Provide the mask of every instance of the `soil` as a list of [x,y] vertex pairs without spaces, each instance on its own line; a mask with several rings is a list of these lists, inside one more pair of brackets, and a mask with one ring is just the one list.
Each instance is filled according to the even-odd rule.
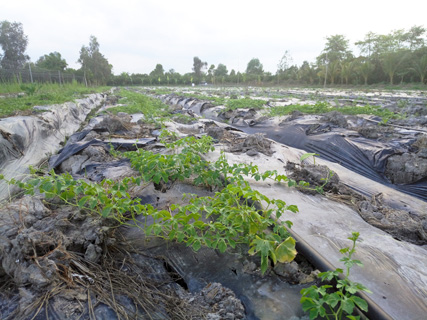
[[298,182],[303,181],[308,182],[310,186],[306,187],[296,186],[303,193],[314,194],[319,193],[314,187],[321,187],[328,197],[346,204],[355,208],[366,222],[390,234],[396,239],[409,242],[420,245],[427,245],[427,216],[422,216],[401,210],[396,210],[389,207],[383,203],[381,194],[376,195],[370,199],[349,188],[341,182],[339,176],[325,165],[304,164],[300,165],[292,162],[287,162],[286,169],[290,174],[288,176]]
[[[94,313],[97,317],[109,318],[119,316],[134,319],[145,318],[147,314],[156,319],[246,319],[245,307],[232,291],[219,283],[209,283],[198,292],[190,292],[174,269],[168,268],[167,257],[154,256],[148,251],[132,247],[116,232],[118,226],[115,221],[89,215],[79,209],[38,195],[19,198],[3,207],[0,217],[0,232],[2,239],[0,246],[0,284],[4,289],[1,294],[0,313],[4,319],[40,319],[47,314],[50,319],[90,319]],[[137,173],[131,169],[128,161],[118,161],[111,156],[104,145],[90,145],[71,155],[56,168],[57,173],[68,172],[79,178],[100,181],[100,177],[117,179]],[[142,123],[131,123],[127,115],[104,115],[83,137],[82,143],[96,139],[107,140],[114,135],[132,137],[144,131],[147,135],[154,127]],[[276,266],[273,273],[292,284],[313,283],[316,272],[306,263],[300,265],[295,262],[289,268]],[[270,146],[271,142],[260,135],[255,135],[239,139],[235,146],[235,152],[247,152],[252,150],[271,154]],[[259,262],[257,258],[246,263],[246,271],[266,280],[269,276],[261,276]],[[234,136],[227,130],[216,130],[211,127],[211,133],[221,139]],[[159,191],[170,197],[170,186]],[[78,142],[79,137],[70,137],[69,143]],[[145,190],[156,193],[156,185]],[[136,188],[133,192],[134,197],[141,189]],[[155,205],[160,205],[160,194]],[[143,199],[149,200],[144,195],[138,194]]]
[[[239,299],[233,291],[218,282],[209,283],[197,292],[190,292],[178,273],[168,264],[168,259],[131,246],[119,234],[117,224],[113,221],[92,216],[75,208],[51,200],[47,201],[40,195],[32,197],[24,196],[4,206],[0,215],[0,288],[0,313],[4,319],[42,319],[46,313],[52,319],[112,318],[118,316],[134,319],[144,318],[149,314],[155,319],[242,319],[246,317],[245,303]],[[322,187],[325,196],[355,208],[364,220],[374,226],[387,232],[397,239],[421,245],[427,245],[427,217],[410,212],[393,209],[384,204],[380,193],[369,199],[340,182],[340,177],[325,166],[305,163],[301,164],[289,162],[285,165],[291,179],[309,182],[310,188],[297,187],[303,193],[318,194],[314,187]],[[96,181],[106,177],[118,179],[135,174],[128,161],[117,161],[108,152],[108,148],[98,145],[90,145],[63,161],[56,172],[69,172],[78,177]],[[425,134],[416,134],[417,138],[410,141],[405,153],[392,155],[388,158],[385,174],[393,183],[411,183],[427,178],[427,139]],[[90,123],[82,141],[86,142],[95,139],[106,141],[111,138],[135,139],[153,137],[159,128],[142,120],[135,122],[126,114],[113,115],[106,113]],[[221,127],[209,122],[199,122],[196,129],[205,132],[219,142],[226,145],[229,152],[242,153],[252,156],[272,157],[272,142],[260,133],[243,137],[231,128]],[[308,135],[327,130],[333,127],[352,128],[367,139],[384,140],[400,139],[404,136],[389,126],[379,126],[363,120],[344,116],[338,112],[330,112],[321,118],[320,123],[308,128]],[[270,267],[264,279],[274,275],[287,282],[285,286],[301,286],[314,283],[318,272],[300,255],[293,262]],[[220,117],[233,124],[248,126],[266,120],[253,110],[236,110],[220,113]],[[425,109],[414,106],[407,106],[404,111],[414,116],[406,121],[393,121],[394,125],[425,125]],[[144,200],[161,202],[161,192],[172,198],[172,185],[157,190],[150,184],[150,192]],[[247,258],[238,272],[257,275],[261,277],[257,260]],[[283,123],[303,117],[302,113],[295,111]],[[154,142],[149,148],[163,148]],[[183,111],[182,106],[175,105],[175,111]],[[202,108],[211,109],[212,105],[204,104]],[[111,97],[112,103],[118,99]]]

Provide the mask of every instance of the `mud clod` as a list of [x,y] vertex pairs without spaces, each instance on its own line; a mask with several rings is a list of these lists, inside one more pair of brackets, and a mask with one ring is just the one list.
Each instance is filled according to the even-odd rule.
[[250,135],[243,139],[243,141],[231,147],[231,152],[242,152],[246,153],[251,156],[255,156],[259,153],[262,153],[270,157],[273,153],[271,149],[271,141],[265,138],[263,134],[258,133],[256,134]]

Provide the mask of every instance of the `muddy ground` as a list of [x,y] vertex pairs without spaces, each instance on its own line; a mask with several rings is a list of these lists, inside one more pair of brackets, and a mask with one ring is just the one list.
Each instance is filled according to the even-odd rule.
[[[170,245],[154,239],[145,239],[140,231],[118,226],[116,222],[86,214],[81,210],[38,196],[21,196],[1,208],[0,223],[0,270],[1,284],[0,314],[2,319],[46,319],[99,319],[106,318],[143,319],[149,315],[154,319],[255,319],[260,317],[253,302],[244,300],[250,298],[265,304],[268,299],[243,294],[239,289],[205,279],[194,284],[164,252]],[[402,141],[386,159],[382,175],[392,184],[419,184],[421,189],[427,177],[426,98],[409,96],[403,110],[409,117],[380,126],[375,118],[343,115],[338,112],[321,115],[306,126],[306,134],[310,136],[338,129],[350,130],[360,137],[377,142]],[[162,152],[163,147],[157,140],[159,127],[139,121],[134,123],[131,116],[124,114],[112,115],[107,113],[98,117],[84,130],[70,138],[61,155],[52,157],[50,163],[57,173],[69,172],[76,178],[83,178],[97,182],[105,178],[116,179],[137,175],[128,162],[114,158],[108,151],[111,139],[137,139],[141,147]],[[273,156],[272,142],[261,133],[262,125],[283,127],[305,119],[313,120],[310,116],[295,112],[288,116],[272,120],[256,110],[241,110],[225,113],[219,108],[203,101],[181,97],[177,94],[162,98],[172,105],[173,109],[194,118],[194,123],[175,124],[175,128],[183,134],[207,134],[226,147],[226,152],[256,156],[269,157]],[[288,162],[282,164],[291,179],[308,182],[312,188],[299,188],[300,193],[319,194],[315,187],[320,187],[322,196],[355,208],[367,223],[387,232],[397,239],[420,245],[427,245],[427,217],[425,212],[406,211],[393,208],[378,194],[368,196],[350,187],[326,166],[305,162]],[[237,270],[232,271],[242,279],[273,284],[278,288],[282,285],[297,292],[305,285],[316,283],[316,270],[300,255],[293,263],[277,265],[262,276],[259,270],[259,261],[239,252],[231,252],[230,260],[236,259]],[[153,185],[135,189],[132,196],[165,209],[173,201],[182,201],[180,195],[184,189],[200,194],[210,194],[210,190],[176,184],[156,190]],[[381,95],[362,99],[355,97],[324,96],[339,104],[356,102],[381,101],[387,109],[402,111],[399,100]],[[298,98],[267,98],[267,105],[286,103],[293,99],[310,99],[317,93],[292,94]],[[204,111],[212,111],[218,108],[217,115],[227,121],[229,126],[200,118]],[[260,129],[255,133],[246,135],[239,132],[259,125]],[[293,320],[305,316],[300,307],[296,306]],[[127,144],[116,142],[124,148],[131,147],[135,141]],[[184,248],[177,248],[175,252],[193,253]],[[188,105],[198,107],[192,110]]]

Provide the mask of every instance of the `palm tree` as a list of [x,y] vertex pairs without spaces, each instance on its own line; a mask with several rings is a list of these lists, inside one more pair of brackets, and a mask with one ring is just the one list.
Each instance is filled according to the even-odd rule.
[[391,86],[393,83],[393,79],[396,72],[399,68],[400,66],[406,58],[406,53],[403,51],[394,51],[396,52],[391,52],[387,53],[382,56],[381,63],[384,73],[386,73],[389,77]]
[[368,79],[370,75],[375,69],[375,65],[373,64],[369,61],[363,61],[365,62],[361,62],[358,66],[357,69],[360,74],[364,79],[364,84],[367,85],[368,83]]
[[330,62],[328,66],[328,77],[329,75],[331,85],[334,85],[335,79],[339,74],[341,69],[340,68],[340,62],[339,60],[335,60],[331,62]]
[[345,80],[345,84],[348,85],[349,79],[352,75],[354,71],[355,66],[355,62],[353,61],[343,61],[341,64],[341,75],[344,80]]
[[420,77],[420,82],[424,84],[424,80],[427,73],[427,54],[424,54],[418,61],[416,60],[413,61],[412,64],[413,67],[411,68],[410,69],[416,72]]

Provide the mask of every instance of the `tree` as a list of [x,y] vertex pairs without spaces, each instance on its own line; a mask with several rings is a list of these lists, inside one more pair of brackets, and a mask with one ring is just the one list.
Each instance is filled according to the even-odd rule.
[[368,60],[363,61],[357,60],[358,61],[359,61],[357,66],[356,67],[357,70],[359,74],[363,77],[364,81],[364,84],[367,85],[368,83],[368,79],[371,73],[375,70],[375,66]]
[[279,83],[280,81],[284,76],[286,72],[290,67],[293,61],[292,56],[291,58],[290,53],[287,49],[284,54],[278,64],[277,67],[276,76],[277,74],[277,82]]
[[349,41],[342,35],[332,35],[334,36],[326,37],[327,41],[324,49],[319,57],[317,57],[319,64],[327,62],[341,61],[353,58],[352,52],[348,49]]
[[364,41],[359,41],[354,44],[360,47],[359,48],[362,54],[367,54],[368,59],[370,58],[372,53],[374,49],[375,43],[377,41],[378,35],[372,32],[368,32],[365,36],[365,37]]
[[313,84],[314,80],[316,77],[316,71],[315,66],[308,63],[308,61],[304,61],[299,70],[299,77],[301,80],[306,82],[310,84]]
[[339,60],[335,60],[331,62],[330,62],[328,66],[329,68],[327,75],[329,76],[330,82],[333,86],[335,83],[335,78],[340,74],[341,70],[341,64]]
[[413,60],[412,62],[412,66],[411,70],[415,71],[420,78],[420,82],[423,83],[424,83],[425,76],[427,75],[427,54],[424,54],[422,57],[417,60]]
[[263,66],[258,58],[252,58],[247,65],[246,74],[249,75],[262,75],[264,71],[263,70]]
[[346,80],[345,81],[345,83],[347,86],[349,82],[349,78],[353,75],[355,67],[356,64],[354,60],[349,60],[347,61],[343,61],[341,64],[341,73],[342,79]]
[[107,59],[100,53],[99,48],[99,44],[95,36],[90,36],[90,41],[88,47],[82,46],[80,53],[80,57],[78,61],[82,66],[81,68],[84,72],[88,81],[96,85],[106,84],[109,79],[112,75],[112,65],[109,64]]
[[387,53],[382,56],[381,63],[384,73],[385,73],[389,76],[390,84],[393,85],[393,82],[394,76],[400,66],[405,60],[407,56],[405,52],[403,51],[398,51],[396,52],[391,52]]
[[17,71],[23,68],[25,62],[29,60],[29,56],[25,54],[28,42],[28,38],[24,33],[22,24],[15,22],[11,23],[5,20],[5,21],[0,22],[0,44],[4,53],[1,57],[1,66],[5,69],[10,69],[16,74]]
[[163,64],[156,64],[156,66],[154,70],[150,72],[150,76],[151,76],[157,79],[159,77],[163,77],[164,75],[164,69],[162,65]]
[[424,38],[421,36],[427,31],[424,27],[420,26],[414,26],[407,32],[406,37],[406,41],[407,41],[409,45],[409,49],[412,51],[420,48],[424,46]]
[[212,85],[213,84],[215,84],[215,65],[213,64],[212,63],[208,70],[208,76],[210,77]]
[[226,66],[225,65],[220,63],[215,70],[215,73],[214,73],[216,77],[226,77],[228,75],[228,71]]
[[45,56],[40,57],[36,63],[36,66],[40,68],[57,71],[64,71],[68,64],[67,63],[65,59],[62,59],[61,54],[57,52],[53,52],[48,55],[43,55]]
[[203,75],[204,75],[203,71],[206,67],[207,69],[207,62],[202,62],[202,60],[196,56],[196,57],[193,58],[193,65],[194,77],[196,82],[200,82]]

